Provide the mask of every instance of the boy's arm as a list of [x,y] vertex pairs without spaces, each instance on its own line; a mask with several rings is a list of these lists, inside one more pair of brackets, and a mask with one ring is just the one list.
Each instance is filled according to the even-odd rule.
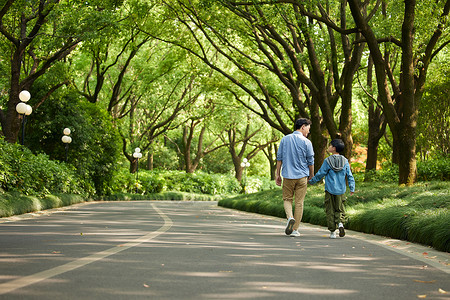
[[348,184],[350,189],[350,193],[352,196],[355,191],[355,180],[352,174],[351,169],[349,164],[347,162],[347,174]]
[[325,160],[324,162],[319,170],[312,179],[309,180],[310,185],[311,184],[314,184],[321,180],[324,176],[328,173],[329,167],[328,163]]

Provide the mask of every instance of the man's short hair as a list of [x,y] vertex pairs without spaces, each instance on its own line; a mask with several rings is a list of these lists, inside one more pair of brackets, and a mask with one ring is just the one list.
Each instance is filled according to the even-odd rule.
[[337,151],[340,155],[341,153],[345,149],[345,145],[344,142],[340,139],[335,139],[330,142],[331,146],[335,147],[336,149],[336,153]]
[[296,120],[295,125],[295,130],[301,129],[300,128],[304,125],[311,125],[311,121],[309,119],[305,118],[300,118]]

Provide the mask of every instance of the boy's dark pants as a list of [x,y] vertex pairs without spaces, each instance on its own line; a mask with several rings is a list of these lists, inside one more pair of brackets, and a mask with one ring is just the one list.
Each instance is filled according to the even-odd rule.
[[331,231],[336,231],[338,223],[344,223],[345,219],[345,211],[343,202],[345,201],[344,195],[333,195],[326,191],[325,192],[325,209],[327,220],[328,229]]

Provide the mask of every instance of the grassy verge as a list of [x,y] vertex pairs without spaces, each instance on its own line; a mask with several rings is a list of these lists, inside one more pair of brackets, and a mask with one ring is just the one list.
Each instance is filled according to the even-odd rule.
[[[438,250],[450,252],[450,182],[431,182],[421,183],[411,187],[402,187],[395,184],[384,184],[378,183],[358,183],[355,195],[347,197],[346,206],[347,228],[357,231],[406,240],[430,246]],[[285,216],[280,189],[242,195],[236,197],[223,199],[218,202],[220,206],[246,211],[275,216],[284,218]],[[323,200],[324,196],[323,185],[309,186],[304,205],[304,213],[302,221],[313,224],[326,226],[326,218],[323,206]]]
[[44,197],[40,197],[25,195],[15,192],[9,193],[0,193],[0,217],[6,217],[53,208],[55,208],[72,205],[78,203],[89,201],[91,200],[79,195],[66,194],[52,195],[48,195]]

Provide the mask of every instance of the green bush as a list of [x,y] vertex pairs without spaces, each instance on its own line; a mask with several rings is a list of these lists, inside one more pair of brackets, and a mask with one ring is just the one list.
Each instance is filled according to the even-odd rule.
[[84,195],[88,194],[83,185],[83,180],[80,179],[73,167],[66,164],[55,161],[49,160],[48,156],[43,154],[34,155],[30,150],[20,145],[7,143],[2,139],[0,139],[0,164],[1,168],[0,175],[0,180],[1,186],[4,191],[15,191],[27,195],[41,196],[53,193],[63,193]]
[[[121,140],[117,129],[109,113],[96,104],[88,102],[76,92],[63,88],[58,90],[33,113],[32,118],[27,126],[26,145],[35,153],[46,153],[52,160],[65,161],[65,147],[61,140],[63,129],[67,127],[71,129],[72,142],[69,146],[67,164],[73,165],[79,177],[83,178],[84,189],[93,191],[99,195],[111,193],[111,188],[121,153]],[[38,89],[40,82],[32,94],[39,97],[40,90]]]
[[122,201],[145,200],[156,200],[179,201],[217,201],[221,199],[221,196],[215,195],[196,194],[192,193],[178,192],[161,192],[163,193],[149,194],[141,195],[143,194],[122,193],[118,193],[111,195],[102,197],[102,200],[113,201]]
[[0,193],[0,217],[5,217],[43,210],[46,209],[61,207],[83,202],[87,200],[85,197],[80,195],[66,194],[48,195],[44,197],[40,197],[29,195],[25,195],[17,192]]
[[115,182],[112,189],[114,193],[136,193],[136,178],[138,178],[137,188],[139,194],[145,195],[171,191],[213,195],[231,194],[235,194],[240,191],[240,187],[239,183],[232,175],[210,174],[202,172],[197,172],[193,174],[187,173],[183,171],[140,170],[138,175],[129,173],[128,170],[122,169],[117,173]]
[[418,180],[425,181],[435,180],[448,181],[450,180],[450,157],[442,157],[442,158],[418,162],[417,166],[418,170]]

